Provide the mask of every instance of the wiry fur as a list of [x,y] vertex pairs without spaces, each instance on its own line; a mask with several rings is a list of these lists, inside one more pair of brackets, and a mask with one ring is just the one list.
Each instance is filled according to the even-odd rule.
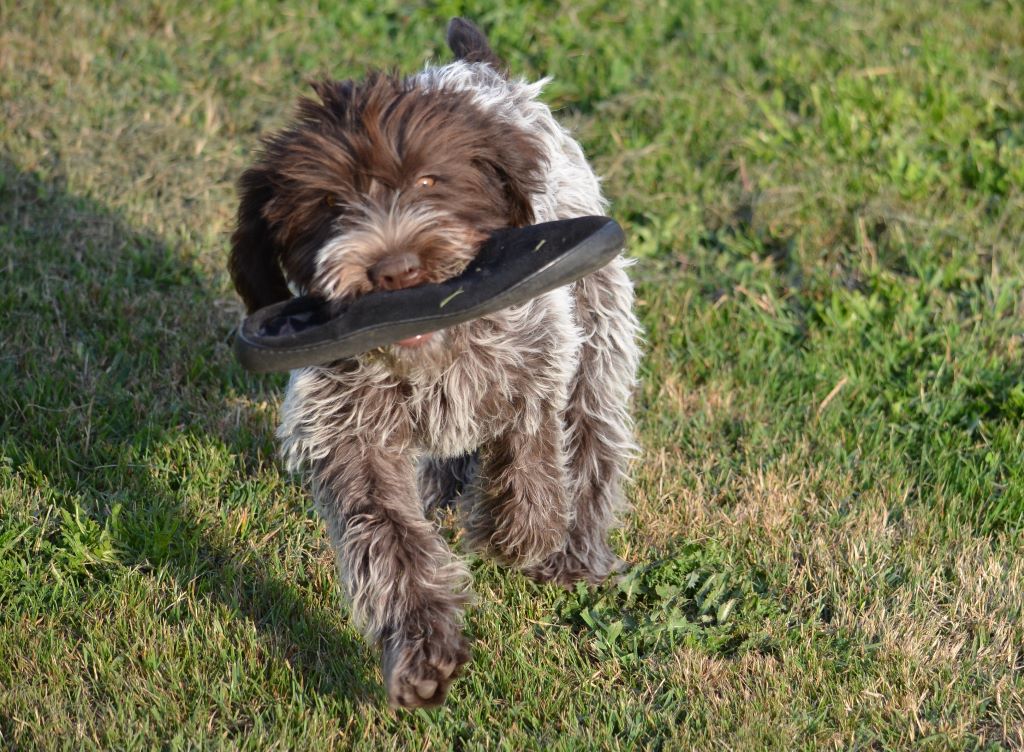
[[[288,468],[306,473],[334,546],[353,616],[382,651],[385,680],[391,703],[408,707],[438,704],[470,652],[460,626],[468,596],[469,574],[427,518],[425,510],[457,498],[470,545],[545,582],[599,581],[621,566],[606,538],[624,507],[622,485],[627,458],[634,451],[628,407],[639,357],[632,288],[622,257],[583,280],[495,314],[436,333],[423,347],[390,346],[348,362],[293,371],[278,433]],[[266,141],[264,156],[241,180],[242,199],[230,266],[239,291],[251,309],[288,295],[287,284],[338,300],[380,287],[378,269],[397,253],[413,255],[407,284],[442,280],[460,272],[488,232],[498,227],[602,213],[607,207],[580,147],[537,98],[544,84],[508,79],[477,28],[457,18],[449,28],[449,43],[461,59],[401,80],[371,77],[366,84],[320,84],[321,104],[304,101],[298,124]],[[426,169],[450,195],[415,192],[409,186]],[[337,196],[344,210],[325,210],[322,195]]]

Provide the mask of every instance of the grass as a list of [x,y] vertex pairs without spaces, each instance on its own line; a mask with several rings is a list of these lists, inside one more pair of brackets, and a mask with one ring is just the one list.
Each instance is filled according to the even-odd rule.
[[[19,748],[851,749],[995,749],[1024,747],[1024,261],[1024,9],[1018,2],[700,2],[435,2],[427,8],[397,3],[0,3],[0,746]],[[479,19],[516,72],[556,77],[544,96],[582,139],[629,234],[648,345],[636,407],[643,453],[633,470],[631,515],[615,544],[637,567],[622,584],[564,593],[475,560],[474,662],[441,711],[396,715],[384,707],[376,656],[347,624],[325,536],[306,496],[276,464],[273,431],[283,378],[250,376],[234,362],[227,342],[241,311],[223,270],[237,178],[263,130],[281,123],[310,76],[357,76],[369,65],[410,69],[443,57],[443,23],[455,13]]]

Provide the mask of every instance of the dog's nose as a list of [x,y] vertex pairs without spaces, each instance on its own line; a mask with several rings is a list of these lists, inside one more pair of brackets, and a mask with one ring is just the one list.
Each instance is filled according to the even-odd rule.
[[369,271],[370,279],[378,289],[387,290],[398,290],[414,286],[422,280],[421,268],[419,258],[413,253],[401,253],[387,256],[373,265]]

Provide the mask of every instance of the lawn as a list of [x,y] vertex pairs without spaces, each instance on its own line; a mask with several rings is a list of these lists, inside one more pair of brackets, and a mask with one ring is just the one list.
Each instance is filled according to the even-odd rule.
[[[0,2],[0,747],[147,749],[995,749],[1024,747],[1024,42],[1024,5],[1014,0],[823,2],[728,0],[417,3],[408,2]],[[370,65],[411,71],[446,56],[443,25],[458,13],[478,20],[516,73],[555,76],[543,97],[580,137],[628,234],[647,343],[635,405],[641,449],[629,491],[634,508],[614,543],[635,568],[620,584],[565,593],[474,558],[473,661],[442,710],[397,713],[386,708],[376,655],[348,624],[325,534],[306,493],[278,464],[273,434],[284,378],[248,375],[235,363],[228,343],[242,310],[224,270],[237,179],[264,130],[282,124],[309,78],[358,76]]]

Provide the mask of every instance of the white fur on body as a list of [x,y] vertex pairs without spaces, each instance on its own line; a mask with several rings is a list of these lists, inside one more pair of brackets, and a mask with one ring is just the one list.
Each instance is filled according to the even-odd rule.
[[[461,508],[470,544],[545,580],[601,579],[619,565],[606,539],[624,505],[621,489],[627,458],[634,452],[629,406],[638,360],[638,324],[632,311],[633,291],[621,256],[599,272],[529,302],[435,334],[432,343],[415,351],[392,346],[336,368],[316,367],[293,370],[286,394],[278,435],[288,468],[307,471],[316,501],[338,553],[339,566],[353,614],[371,640],[385,645],[385,671],[393,701],[414,705],[425,683],[446,682],[469,653],[459,628],[469,581],[468,572],[424,515],[424,501],[416,483],[416,464],[480,453],[480,475]],[[459,61],[414,75],[414,84],[444,97],[446,91],[469,91],[480,108],[531,134],[541,145],[547,165],[542,189],[531,197],[535,222],[605,213],[607,204],[579,145],[537,98],[544,84],[506,79],[487,64]],[[328,254],[341,241],[327,241]]]

